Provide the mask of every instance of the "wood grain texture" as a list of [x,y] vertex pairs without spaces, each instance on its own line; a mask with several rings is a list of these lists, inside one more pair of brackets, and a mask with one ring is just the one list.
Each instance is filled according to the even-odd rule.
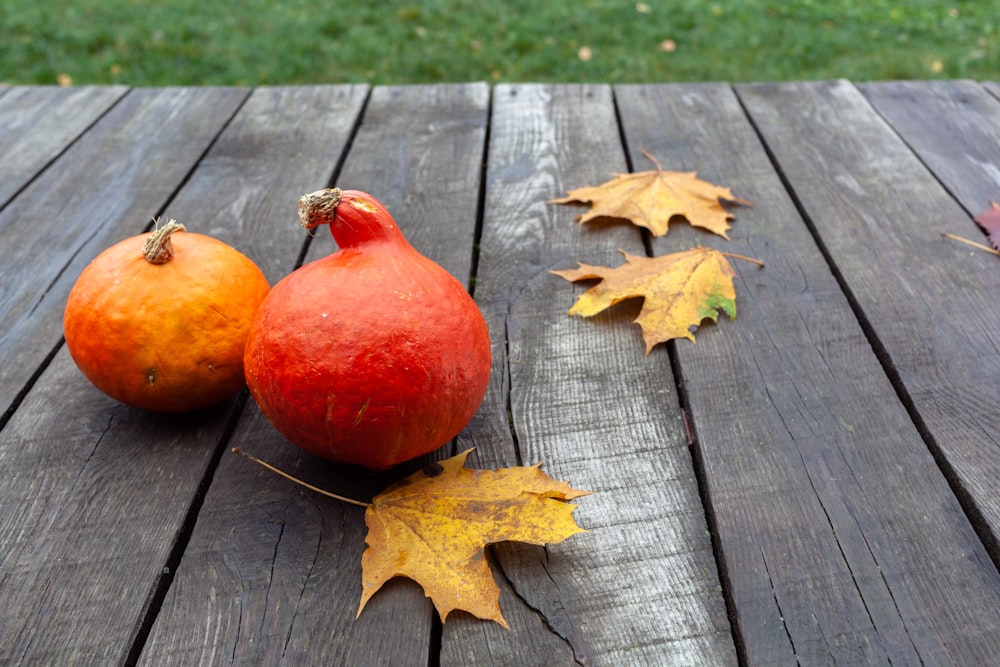
[[298,196],[325,186],[350,141],[369,92],[366,85],[321,86],[256,88],[199,165],[197,171],[165,209],[163,218],[176,218],[191,230],[210,235],[232,245],[254,260],[273,284],[290,271],[309,237],[297,221]]
[[[914,662],[949,651],[947,645],[917,641],[943,618],[952,618],[951,633],[960,632],[959,607],[947,586],[934,583],[943,575],[952,583],[973,575],[981,583],[992,582],[992,568],[902,405],[896,400],[863,331],[787,193],[728,85],[619,86],[617,96],[626,138],[636,164],[644,162],[637,147],[648,149],[669,169],[692,171],[754,203],[754,207],[731,207],[736,217],[728,242],[681,224],[653,245],[658,255],[703,244],[765,260],[764,270],[737,260],[737,319],[699,330],[697,345],[676,342],[705,472],[710,509],[715,521],[742,644],[749,664]],[[910,504],[922,495],[935,511],[919,518],[910,516]],[[967,548],[977,555],[979,571],[961,564]],[[904,584],[915,565],[925,581]],[[933,547],[920,545],[930,535]]]
[[128,236],[140,233],[169,198],[246,96],[247,90],[221,89],[139,89],[128,94],[0,212],[0,234],[5,239],[0,249],[0,416],[9,410],[32,377],[60,342],[62,313],[67,295],[81,270],[103,249]]
[[[24,399],[21,407],[0,432],[0,470],[17,472],[0,476],[0,594],[5,603],[0,620],[0,661],[10,663],[65,664],[114,662],[124,658],[133,641],[148,598],[160,577],[174,540],[204,474],[205,460],[222,433],[228,406],[186,417],[162,418],[126,409],[91,387],[62,348]],[[137,91],[127,96],[0,214],[0,227],[10,244],[4,246],[0,272],[18,279],[2,282],[6,299],[2,352],[11,361],[3,369],[6,390],[15,391],[40,364],[43,355],[58,344],[63,302],[76,275],[89,258],[120,237],[138,232],[189,171],[244,97],[242,90]]]
[[[237,664],[423,665],[430,660],[434,610],[415,582],[393,580],[374,597],[355,621],[361,590],[360,557],[365,548],[364,510],[308,492],[242,459],[227,454],[220,463],[183,562],[162,609],[141,662],[150,665],[188,665],[213,661]],[[342,187],[368,190],[391,208],[403,232],[426,253],[464,279],[468,277],[474,240],[480,169],[488,119],[488,88],[482,84],[375,88],[337,181]],[[274,430],[251,401],[232,436],[232,443],[319,487],[366,501],[390,483],[433,458],[429,456],[380,475],[327,462],[296,449]],[[333,252],[334,244],[324,229],[311,243],[309,259]],[[191,617],[205,619],[203,624],[191,624]],[[331,153],[330,168],[340,160]],[[285,257],[289,269],[296,258]]]
[[228,406],[181,417],[162,417],[126,408],[94,390],[62,348],[0,434],[0,580],[0,662],[7,664],[114,664],[124,659],[132,644],[149,597],[158,582],[189,505],[203,478],[205,463],[222,434]]
[[444,625],[441,664],[692,664],[721,665],[736,660],[666,354],[644,356],[638,330],[630,323],[636,309],[626,307],[589,321],[567,317],[566,311],[581,290],[547,272],[572,266],[574,261],[620,263],[619,247],[638,254],[644,253],[640,232],[619,224],[579,227],[572,221],[580,209],[546,203],[571,188],[603,180],[625,167],[608,86],[523,86],[497,86],[494,97],[485,212],[475,295],[490,323],[495,355],[491,389],[479,416],[460,439],[460,448],[474,444],[479,468],[543,462],[548,474],[596,494],[578,500],[577,521],[590,531],[549,547],[503,544],[495,552],[503,586],[501,605],[512,631],[460,617]]
[[[385,205],[415,248],[443,266],[465,284],[470,281],[482,166],[481,161],[488,122],[489,89],[484,83],[423,86],[388,86],[375,88],[364,117],[365,125],[354,140],[352,152],[334,186],[369,192]],[[310,261],[328,254],[336,248],[327,229],[317,230],[306,260]]]
[[[760,552],[756,571],[732,564],[731,576],[754,575],[792,588],[760,586],[758,595],[771,596],[783,614],[788,646],[799,656],[845,656],[847,662],[911,662],[961,664],[989,662],[1000,648],[1000,580],[995,567],[933,459],[919,430],[929,427],[931,439],[974,497],[992,505],[985,490],[996,481],[996,411],[979,409],[995,402],[998,353],[986,324],[970,311],[1000,288],[987,265],[938,237],[940,226],[967,216],[849,82],[828,82],[737,86],[740,98],[839,277],[889,374],[902,378],[903,404],[896,400],[884,374],[875,371],[871,350],[862,343],[839,298],[819,300],[818,295],[834,290],[815,251],[807,261],[803,243],[785,245],[790,233],[769,233],[767,245],[778,254],[744,291],[749,296],[773,292],[771,268],[778,268],[786,291],[802,290],[798,310],[777,318],[778,305],[762,312],[769,322],[744,343],[753,360],[747,386],[768,367],[754,400],[767,402],[773,441],[765,471],[739,471],[778,507],[794,504],[812,510],[793,521],[788,551]],[[851,606],[825,618],[812,603],[814,592],[825,587],[841,590]],[[786,568],[813,556],[829,566],[815,566],[785,582]],[[788,530],[778,516],[766,519],[766,530]],[[765,211],[771,227],[792,215]],[[917,426],[907,416],[907,401],[915,403]],[[786,272],[780,268],[791,260],[801,265]],[[831,619],[841,634],[823,628]],[[843,590],[843,583],[853,581],[856,591]],[[777,632],[764,648],[782,640]],[[696,416],[700,434],[708,427]]]
[[[501,85],[484,84],[131,90],[0,87],[0,149],[35,156],[0,169],[0,304],[0,664],[348,664],[353,665],[992,664],[1000,646],[1000,546],[996,535],[1000,383],[996,258],[939,237],[940,230],[975,237],[971,216],[996,187],[999,84],[960,82],[664,85],[600,85]],[[487,400],[454,445],[380,475],[317,460],[283,441],[249,400],[185,416],[157,416],[121,406],[89,385],[60,343],[61,307],[77,274],[103,247],[145,228],[161,212],[246,251],[275,280],[296,264],[332,252],[330,236],[309,237],[297,227],[295,199],[330,182],[370,191],[389,206],[411,242],[472,286],[493,335],[494,366]],[[575,501],[584,533],[547,548],[507,543],[490,550],[510,631],[456,611],[441,628],[419,586],[402,578],[391,581],[356,619],[365,531],[362,511],[307,491],[220,449],[238,445],[313,484],[364,500],[426,462],[475,445],[470,465],[490,468],[539,462],[553,476],[597,493]],[[698,329],[698,344],[674,344],[675,379],[665,344],[645,358],[633,302],[586,320],[565,315],[584,288],[547,273],[582,261],[616,267],[620,249],[643,255],[642,234],[623,222],[573,223],[580,209],[546,203],[571,188],[602,182],[614,172],[649,168],[643,148],[671,169],[693,170],[756,204],[737,208],[730,242],[677,223],[650,247],[657,254],[703,244],[764,259],[766,269],[735,261],[738,317]],[[681,402],[697,437],[689,448]]]
[[[976,215],[988,209],[991,201],[1000,200],[1000,156],[997,149],[1000,144],[1000,101],[979,84],[971,81],[935,81],[929,82],[884,82],[863,84],[858,87],[875,109],[879,112],[934,175],[971,215]],[[968,238],[977,239],[975,222],[965,225],[954,225]]]
[[7,156],[0,164],[0,208],[67,147],[103,113],[128,91],[125,86],[86,87],[18,86],[0,95],[0,155]]
[[[319,496],[235,456],[226,453],[215,476],[188,548],[139,662],[143,665],[239,664],[280,664],[423,665],[428,661],[432,609],[418,586],[401,580],[390,582],[355,621],[361,590],[360,558],[365,547],[364,510]],[[255,405],[248,405],[233,436],[234,443],[310,484],[365,501],[401,474],[375,475],[325,462],[298,450],[277,435]]]

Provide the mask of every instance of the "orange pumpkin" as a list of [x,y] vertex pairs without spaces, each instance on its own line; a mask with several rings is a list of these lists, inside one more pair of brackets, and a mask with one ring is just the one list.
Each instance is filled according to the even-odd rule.
[[230,246],[206,235],[184,232],[184,226],[172,221],[153,233],[127,238],[104,251],[82,272],[69,295],[64,315],[64,334],[70,354],[84,375],[100,390],[126,404],[151,411],[177,413],[209,407],[235,394],[244,386],[242,359],[244,346],[251,321],[270,286],[259,266]]
[[490,372],[491,350],[486,321],[464,286],[443,268],[410,246],[384,206],[368,193],[333,188],[302,197],[299,212],[304,227],[328,224],[340,250],[303,266],[277,283],[262,305],[247,342],[245,362],[247,384],[266,417],[291,442],[320,457],[381,470],[436,449],[454,437],[472,419],[484,396]]

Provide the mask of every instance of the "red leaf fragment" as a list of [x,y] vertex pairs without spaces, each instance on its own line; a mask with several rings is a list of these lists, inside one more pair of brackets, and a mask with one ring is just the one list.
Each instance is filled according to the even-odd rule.
[[1000,250],[1000,205],[995,202],[991,201],[991,208],[981,213],[973,218],[976,223],[986,232],[989,242],[995,249]]

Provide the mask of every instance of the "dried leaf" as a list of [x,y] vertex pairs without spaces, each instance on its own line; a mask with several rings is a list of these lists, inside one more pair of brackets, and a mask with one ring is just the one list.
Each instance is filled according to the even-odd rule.
[[986,232],[989,241],[993,248],[1000,250],[1000,205],[995,202],[991,201],[991,208],[974,217],[975,222]]
[[485,545],[508,540],[540,544],[557,543],[582,530],[571,516],[576,506],[565,502],[587,494],[542,474],[538,466],[509,468],[493,471],[463,468],[469,450],[419,471],[393,485],[374,498],[365,515],[368,547],[362,557],[363,590],[358,614],[387,580],[399,575],[418,581],[444,620],[452,610],[459,609],[508,627],[499,609],[499,593],[484,552]]
[[653,258],[631,255],[623,251],[627,263],[615,269],[581,264],[578,268],[551,272],[571,281],[602,279],[583,294],[569,311],[569,315],[592,316],[625,299],[643,296],[644,302],[636,321],[642,329],[647,355],[657,343],[684,336],[694,342],[694,332],[704,319],[716,321],[719,311],[725,312],[731,320],[735,318],[735,291],[732,280],[735,274],[724,254],[711,248],[697,247],[689,250]]
[[551,200],[551,203],[592,203],[591,210],[577,218],[581,224],[602,217],[626,219],[638,226],[647,228],[656,236],[667,235],[671,218],[678,216],[685,218],[691,225],[705,229],[726,238],[729,222],[735,217],[724,208],[720,200],[726,200],[750,206],[750,202],[734,197],[730,189],[713,185],[696,177],[696,172],[683,172],[663,171],[658,164],[656,170],[616,175],[613,179],[598,186],[584,187],[569,191],[567,197]]

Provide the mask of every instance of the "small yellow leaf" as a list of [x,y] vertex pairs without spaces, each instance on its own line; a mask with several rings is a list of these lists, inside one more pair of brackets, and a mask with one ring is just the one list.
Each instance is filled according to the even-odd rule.
[[696,172],[677,172],[657,170],[615,175],[613,179],[598,186],[583,187],[569,191],[567,197],[551,200],[551,203],[592,203],[591,210],[577,218],[581,224],[602,217],[626,219],[638,226],[647,228],[656,236],[667,235],[671,218],[681,216],[693,226],[702,228],[726,238],[733,215],[723,207],[720,200],[727,200],[749,206],[750,202],[734,197],[730,189],[716,186],[697,178]]
[[494,471],[463,468],[469,450],[423,469],[394,484],[375,497],[365,513],[368,547],[362,557],[363,590],[358,614],[387,580],[399,575],[418,581],[444,620],[452,610],[459,609],[508,627],[499,608],[499,593],[484,552],[485,545],[503,541],[520,541],[539,545],[559,542],[581,530],[571,515],[576,506],[565,502],[587,494],[543,474],[537,466],[508,468]]
[[715,249],[697,247],[689,250],[653,258],[637,256],[623,252],[627,263],[617,268],[593,266],[580,263],[577,269],[559,270],[551,272],[571,281],[594,279],[602,280],[581,296],[570,310],[569,315],[592,316],[625,299],[644,296],[644,304],[636,321],[642,329],[647,355],[657,343],[681,337],[695,341],[694,332],[704,319],[716,320],[720,311],[725,311],[731,320],[735,318],[735,291],[732,280],[735,273],[723,254]]

